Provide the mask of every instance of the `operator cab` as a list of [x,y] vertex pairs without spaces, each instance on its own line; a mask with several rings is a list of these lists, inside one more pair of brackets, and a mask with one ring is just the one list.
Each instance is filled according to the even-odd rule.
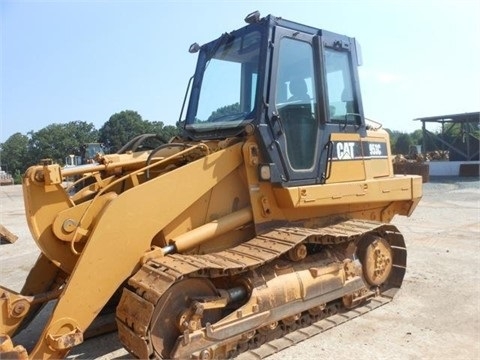
[[328,162],[333,152],[331,133],[349,133],[365,136],[366,132],[359,86],[357,68],[359,64],[355,39],[289,21],[269,15],[261,19],[255,12],[245,18],[249,25],[220,37],[200,47],[197,65],[191,88],[185,123],[185,135],[195,140],[219,139],[243,135],[247,124],[253,125],[259,137],[259,143],[269,168],[269,181],[287,186],[292,185],[324,183],[328,175]]

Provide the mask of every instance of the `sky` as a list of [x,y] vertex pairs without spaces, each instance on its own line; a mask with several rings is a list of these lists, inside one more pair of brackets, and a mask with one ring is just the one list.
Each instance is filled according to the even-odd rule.
[[37,131],[52,123],[65,123],[78,120],[93,123],[98,130],[113,114],[125,110],[135,110],[147,121],[161,121],[166,125],[173,125],[178,120],[188,80],[194,71],[197,55],[188,53],[189,46],[195,42],[202,44],[214,39],[223,33],[245,26],[244,17],[251,12],[259,9],[262,16],[272,15],[357,38],[362,47],[363,65],[359,70],[365,116],[392,130],[411,132],[421,128],[421,122],[412,120],[421,117],[480,111],[480,1],[476,0],[394,0],[231,1],[227,0],[171,1],[108,1],[42,1],[0,0],[0,142],[5,142],[12,134]]

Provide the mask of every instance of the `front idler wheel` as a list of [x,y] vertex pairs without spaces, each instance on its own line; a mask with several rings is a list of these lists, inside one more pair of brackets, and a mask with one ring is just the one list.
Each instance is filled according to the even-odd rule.
[[357,252],[358,257],[362,265],[364,278],[367,283],[373,286],[379,286],[385,283],[391,275],[393,264],[393,252],[391,247],[387,240],[378,236],[370,236],[362,241],[359,245]]

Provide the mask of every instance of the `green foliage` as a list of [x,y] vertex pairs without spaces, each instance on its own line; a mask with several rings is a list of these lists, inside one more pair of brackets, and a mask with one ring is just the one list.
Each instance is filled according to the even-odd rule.
[[0,144],[0,164],[3,170],[13,175],[21,173],[25,171],[28,166],[27,156],[29,139],[27,136],[20,133],[15,133],[7,139],[4,143]]
[[406,133],[394,130],[386,129],[390,136],[391,148],[393,154],[402,154],[407,155],[410,151],[410,146],[415,145],[422,145],[422,139],[423,137],[422,130],[417,130],[412,133]]
[[421,129],[417,129],[412,133],[410,134],[412,141],[413,145],[421,145],[423,141],[423,133]]
[[413,145],[412,139],[410,135],[406,133],[403,133],[398,136],[396,140],[394,149],[394,153],[399,154],[409,154],[410,152],[410,146]]
[[168,125],[162,128],[162,135],[164,139],[168,140],[178,135],[179,133],[179,129],[177,125],[177,127],[169,125]]
[[16,170],[13,175],[14,183],[15,184],[22,184],[22,175],[24,172],[19,171],[21,170]]
[[20,183],[22,175],[29,166],[39,163],[41,159],[49,158],[63,166],[66,157],[71,154],[81,155],[81,150],[84,145],[90,143],[102,142],[114,153],[132,138],[145,133],[157,134],[166,141],[179,134],[179,123],[175,126],[164,126],[163,122],[158,121],[152,122],[145,120],[135,111],[127,110],[112,115],[99,131],[95,128],[93,124],[82,121],[74,121],[63,124],[51,124],[35,132],[30,132],[26,135],[19,133],[13,135],[3,143],[0,143],[0,167],[15,177],[15,183]]
[[146,121],[146,129],[145,133],[159,134],[165,141],[171,140],[170,139],[175,136],[178,135],[179,130],[177,127],[169,125],[165,126],[164,126],[163,122],[158,121],[152,122],[150,122]]
[[112,153],[116,152],[131,139],[137,136],[148,132],[148,125],[136,111],[126,110],[127,111],[122,111],[111,116],[107,122],[100,128],[99,132],[100,134],[99,139],[102,144]]
[[106,147],[110,153],[116,152],[130,140],[139,135],[148,133],[159,135],[166,141],[178,134],[178,128],[171,126],[164,126],[163,122],[157,121],[151,122],[147,120],[143,120],[141,116],[136,112],[131,110],[126,110],[111,116],[109,120],[105,123],[99,131],[100,133],[100,140]]
[[454,143],[457,141],[465,142],[466,137],[469,135],[477,139],[480,139],[480,133],[479,126],[480,128],[480,123],[474,124],[465,124],[456,123],[452,124],[445,124],[443,136],[438,135],[444,140],[450,143]]
[[241,112],[240,105],[238,102],[233,104],[218,108],[218,109],[212,112],[207,121],[212,119],[216,119],[226,115],[235,114],[237,114]]
[[64,124],[52,124],[36,132],[31,132],[28,150],[28,158],[31,163],[37,163],[42,159],[49,158],[63,166],[65,157],[71,154],[77,154],[80,148],[83,144],[97,141],[98,133],[93,124],[80,121],[74,121]]

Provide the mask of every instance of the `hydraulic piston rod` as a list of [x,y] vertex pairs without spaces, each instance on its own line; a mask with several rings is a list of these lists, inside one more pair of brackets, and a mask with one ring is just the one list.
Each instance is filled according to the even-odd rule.
[[253,220],[253,216],[251,208],[245,208],[208,223],[176,237],[171,240],[169,245],[163,248],[164,255],[165,254],[176,252],[183,252],[196,246],[215,236],[219,236],[246,224]]

